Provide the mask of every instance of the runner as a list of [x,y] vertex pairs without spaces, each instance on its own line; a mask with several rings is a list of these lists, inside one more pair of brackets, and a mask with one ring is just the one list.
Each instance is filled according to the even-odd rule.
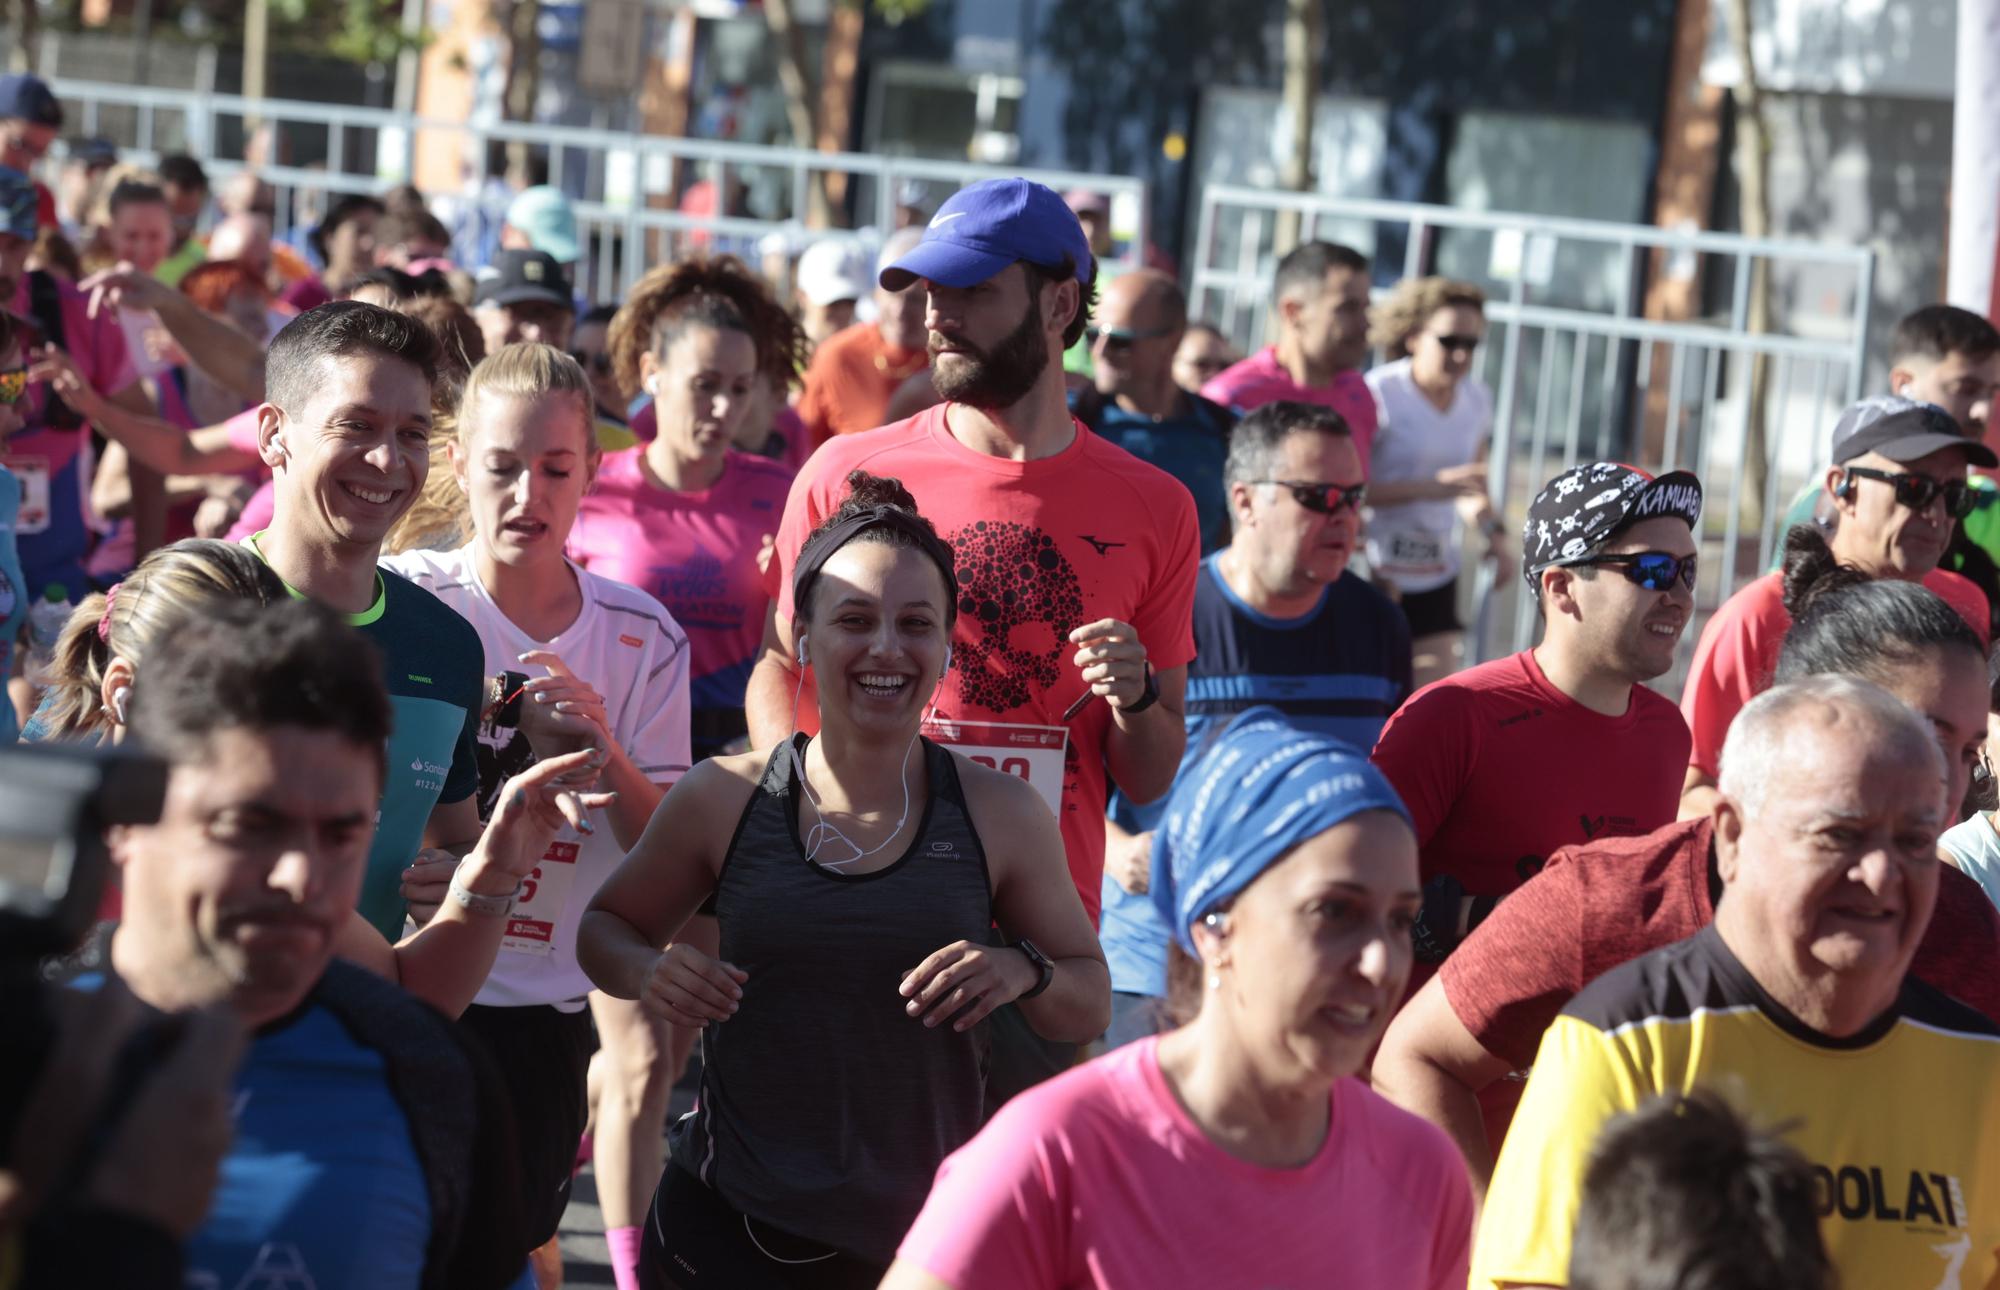
[[1387,1103],[1354,1078],[1400,997],[1411,962],[1410,929],[1420,900],[1414,836],[1393,788],[1349,745],[1290,726],[1276,710],[1258,707],[1237,716],[1174,792],[1153,860],[1153,897],[1178,944],[1177,996],[1191,1017],[1180,1030],[1121,1049],[1022,1095],[943,1165],[924,1210],[903,1242],[884,1290],[1061,1290],[1198,1284],[1458,1288],[1464,1285],[1473,1208],[1462,1163],[1442,1134]]
[[[127,738],[129,712],[141,663],[186,619],[243,602],[264,609],[287,601],[285,585],[245,546],[192,538],[158,550],[106,594],[92,596],[79,605],[62,632],[51,663],[49,697],[27,737],[34,741],[79,742],[118,745]],[[356,911],[335,932],[334,953],[399,985],[448,1016],[460,1016],[480,989],[500,950],[503,920],[448,901],[433,920],[393,946]],[[488,848],[483,859],[478,851],[458,865],[454,879],[470,891],[508,893],[529,877],[536,858]],[[115,890],[105,900],[104,914],[115,917],[121,903]],[[573,799],[561,808],[582,819],[582,806]]]
[[[1702,485],[1685,471],[1653,477],[1621,463],[1599,462],[1575,467],[1549,481],[1530,506],[1522,535],[1525,572],[1546,625],[1541,643],[1532,649],[1473,668],[1419,691],[1390,719],[1372,755],[1411,810],[1420,846],[1426,899],[1416,938],[1419,985],[1498,902],[1529,878],[1556,849],[1595,837],[1644,834],[1672,820],[1687,732],[1672,704],[1642,684],[1670,670],[1679,636],[1692,612]],[[1523,767],[1533,767],[1535,789],[1523,792]]]
[[1304,242],[1277,263],[1273,287],[1273,309],[1279,340],[1224,371],[1201,388],[1203,397],[1243,414],[1277,400],[1314,403],[1334,409],[1348,422],[1367,473],[1377,424],[1375,403],[1359,370],[1368,358],[1367,314],[1370,296],[1369,260],[1349,247],[1327,242]]
[[1189,393],[1199,393],[1202,386],[1241,359],[1241,355],[1217,327],[1205,321],[1191,321],[1174,356],[1173,371],[1176,384]]
[[[606,828],[558,829],[510,917],[498,961],[464,1020],[497,1057],[515,1107],[533,1246],[553,1239],[569,1199],[569,1184],[586,1115],[586,1076],[592,1045],[587,979],[576,961],[576,930],[590,897],[641,834],[662,792],[688,768],[688,640],[662,606],[636,589],[578,568],[563,558],[563,546],[599,461],[588,378],[573,360],[547,345],[510,344],[479,364],[466,383],[449,457],[473,539],[454,551],[408,550],[383,562],[460,613],[479,633],[491,688],[479,748],[481,817],[490,819],[504,782],[542,758],[590,745],[604,754],[603,787],[617,794]],[[613,1245],[635,1246],[640,1199],[631,1200],[620,1176],[643,1169],[653,1182],[670,1086],[686,1053],[685,1043],[662,1076],[629,1080],[627,1071],[650,1071],[667,1057],[665,1029],[648,1026],[635,1006],[605,999],[595,1010],[614,1080],[601,1105],[595,1139],[602,1206]]]
[[[953,556],[898,484],[855,472],[849,498],[806,542],[793,577],[805,662],[822,678],[820,735],[793,734],[771,750],[703,761],[667,795],[638,846],[593,901],[580,934],[579,957],[599,987],[675,1024],[703,1027],[703,1083],[696,1113],[680,1122],[645,1233],[640,1282],[649,1287],[876,1286],[945,1154],[971,1137],[982,1115],[989,1015],[1010,1000],[1039,1032],[1074,1044],[1102,1032],[1108,1013],[1108,979],[1087,917],[1062,876],[1058,831],[1032,787],[919,737],[920,722],[948,668],[958,593]],[[722,926],[719,959],[681,942],[659,951],[711,894]]]
[[[841,330],[818,346],[807,369],[797,407],[814,449],[833,436],[876,428],[888,420],[884,413],[901,384],[929,366],[925,345],[925,293],[910,287],[892,291],[878,283],[873,291],[876,319]],[[877,258],[877,275],[915,247],[923,235],[920,227],[892,233]]]
[[295,282],[282,295],[287,304],[302,312],[345,296],[355,279],[374,266],[375,228],[387,211],[380,199],[362,194],[344,194],[333,201],[317,225],[307,235],[316,259],[324,266],[318,275]]
[[[1231,546],[1203,560],[1193,611],[1196,656],[1188,667],[1187,748],[1177,783],[1199,763],[1204,738],[1235,714],[1268,699],[1298,728],[1333,736],[1364,752],[1373,747],[1387,718],[1411,692],[1410,637],[1402,615],[1382,593],[1346,568],[1361,526],[1362,471],[1349,432],[1338,414],[1312,404],[1269,403],[1243,419],[1230,440],[1228,480],[1236,522]],[[1112,1047],[1155,1032],[1167,988],[1168,929],[1149,896],[1151,853],[1163,803],[1140,806],[1114,793],[1109,811],[1100,931],[1113,982],[1113,1022],[1104,1042]]]
[[[1978,883],[1990,901],[2000,908],[2000,812],[1989,808],[1977,810],[1947,831],[1941,839],[1945,857]],[[1989,712],[1985,745],[1979,753],[1979,763],[1989,794],[1994,783],[1992,760],[1995,753],[2000,751],[2000,737],[1996,737],[1996,730],[2000,730],[2000,650],[1996,650],[1989,660]]]
[[258,407],[258,451],[275,476],[274,511],[268,528],[245,539],[297,596],[322,602],[342,613],[381,649],[396,718],[388,775],[360,909],[387,940],[399,939],[407,915],[423,923],[443,899],[457,859],[448,850],[477,840],[475,734],[482,701],[482,652],[474,630],[429,593],[376,566],[384,537],[415,499],[428,474],[428,441],[439,346],[430,330],[406,316],[358,302],[336,302],[301,314],[273,338],[268,357],[270,401]]
[[[1971,496],[1964,478],[1967,464],[1994,466],[2000,459],[1980,442],[1965,438],[1942,409],[1894,396],[1857,402],[1841,415],[1824,484],[1838,511],[1838,524],[1827,543],[1836,561],[1875,577],[1920,582],[1954,606],[1984,641],[1990,630],[1989,607],[1983,594],[1963,577],[1937,569],[1954,521],[1969,511]],[[1773,573],[1750,583],[1725,602],[1703,627],[1683,691],[1682,711],[1693,736],[1693,751],[1686,771],[1680,813],[1685,819],[1705,815],[1712,804],[1722,742],[1735,712],[1764,687],[1792,617],[1783,599],[1783,576]]]
[[633,447],[636,440],[629,426],[629,401],[617,381],[609,341],[609,329],[616,316],[618,307],[614,304],[595,306],[579,317],[573,332],[568,352],[584,369],[591,382],[594,401],[594,424],[599,446],[606,453]]
[[575,307],[571,287],[560,263],[546,253],[535,250],[503,250],[476,275],[477,286],[473,301],[473,313],[483,333],[488,354],[495,353],[505,345],[522,341],[536,341],[567,349],[575,323]]
[[[1642,838],[1600,840],[1564,848],[1487,919],[1393,1023],[1372,1070],[1378,1089],[1447,1130],[1459,1144],[1482,1188],[1521,1091],[1517,1072],[1528,1070],[1542,1035],[1571,998],[1601,974],[1641,954],[1693,934],[1712,920],[1721,885],[1715,869],[1712,821],[1706,817],[1671,824]],[[1820,558],[1795,562],[1788,591],[1800,610],[1776,666],[1780,681],[1827,674],[1853,675],[1879,685],[1927,717],[1947,758],[1952,800],[1962,798],[1989,721],[1982,657],[1970,627],[1941,600],[1917,585],[1872,578],[1834,565],[1820,547]],[[1946,867],[1940,874],[1937,905],[1915,963],[1916,975],[2000,1022],[2000,918],[1970,878]]]
[[1464,625],[1458,617],[1458,580],[1462,557],[1461,517],[1480,526],[1489,560],[1501,558],[1503,530],[1487,499],[1486,460],[1492,420],[1492,394],[1472,372],[1474,355],[1485,334],[1484,295],[1476,286],[1436,276],[1403,280],[1375,311],[1369,340],[1395,359],[1365,376],[1378,410],[1379,424],[1370,473],[1370,514],[1367,530],[1368,567],[1395,587],[1415,641],[1414,676],[1419,687],[1459,671],[1464,661]]
[[758,377],[795,372],[804,336],[763,282],[732,257],[690,259],[655,270],[634,287],[611,328],[610,347],[620,385],[652,395],[658,432],[648,443],[604,457],[593,491],[585,498],[569,542],[569,554],[581,567],[642,589],[664,604],[691,640],[692,751],[697,759],[745,746],[744,693],[760,647],[769,598],[760,573],[761,554],[777,532],[791,475],[776,462],[732,448],[732,436],[749,405]]
[[1564,1285],[1586,1156],[1605,1119],[1658,1093],[1708,1086],[1724,1091],[1761,1123],[1792,1123],[1792,1139],[1817,1168],[1823,1234],[1842,1284],[1856,1286],[1991,1286],[2000,1276],[2000,1027],[1910,975],[1911,962],[1930,917],[1940,873],[1935,844],[1947,811],[1947,769],[1927,722],[1885,690],[1853,677],[1823,676],[1775,687],[1745,706],[1726,739],[1714,823],[1717,871],[1725,890],[1711,927],[1608,972],[1572,1000],[1541,1041],[1518,1118],[1498,1161],[1479,1227],[1472,1286]]
[[[1072,880],[1094,920],[1102,887],[1106,797],[1113,782],[1134,801],[1151,801],[1169,789],[1186,741],[1182,715],[1199,542],[1192,499],[1177,481],[1082,428],[1066,410],[1060,354],[1088,325],[1092,269],[1080,226],[1057,194],[1042,185],[1012,179],[984,181],[959,191],[935,215],[919,245],[883,272],[881,285],[897,291],[919,281],[927,293],[936,387],[950,401],[880,432],[837,436],[812,457],[792,488],[767,581],[776,602],[772,631],[746,700],[753,747],[771,748],[788,736],[800,688],[798,728],[813,729],[812,689],[793,662],[793,611],[787,588],[805,537],[841,504],[847,472],[858,469],[902,479],[949,542],[964,573],[954,669],[941,690],[930,737],[1029,780],[1060,822]],[[1001,1014],[991,1087],[993,1103],[1072,1064],[1074,1052],[1042,1042],[1011,1011]]]
[[[317,604],[217,604],[162,636],[134,676],[129,710],[134,739],[172,764],[159,823],[114,829],[106,837],[131,899],[109,945],[109,969],[144,1002],[167,1012],[226,1003],[255,1035],[236,1080],[235,1135],[207,1221],[186,1246],[190,1285],[303,1285],[401,1290],[522,1286],[525,1257],[511,1125],[485,1060],[440,1016],[363,970],[333,961],[336,930],[350,919],[366,868],[371,821],[382,792],[392,710],[372,648]],[[564,761],[547,762],[511,783],[494,829],[473,853],[455,905],[491,925],[509,898],[469,874],[501,851],[522,862],[542,853],[557,822]]]

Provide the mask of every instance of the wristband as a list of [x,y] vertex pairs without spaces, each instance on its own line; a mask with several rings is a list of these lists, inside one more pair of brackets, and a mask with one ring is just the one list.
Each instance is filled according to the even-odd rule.
[[1154,705],[1160,696],[1156,675],[1150,663],[1145,664],[1145,681],[1141,697],[1135,702],[1122,708],[1125,714],[1136,714],[1144,711]]
[[510,914],[525,884],[517,883],[515,890],[505,896],[487,895],[473,892],[462,885],[459,870],[455,869],[448,887],[448,896],[466,910],[476,914],[504,916]]

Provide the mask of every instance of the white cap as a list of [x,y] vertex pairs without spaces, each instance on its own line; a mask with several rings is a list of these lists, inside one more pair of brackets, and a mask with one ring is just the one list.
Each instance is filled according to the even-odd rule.
[[872,284],[867,277],[859,247],[847,240],[823,239],[807,247],[797,263],[794,279],[798,291],[815,307],[823,307],[841,300],[858,300],[870,294]]

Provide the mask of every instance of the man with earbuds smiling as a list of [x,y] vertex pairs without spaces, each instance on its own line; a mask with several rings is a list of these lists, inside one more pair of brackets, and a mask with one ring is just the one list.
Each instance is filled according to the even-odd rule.
[[406,316],[360,302],[339,301],[307,311],[285,326],[272,341],[266,362],[267,400],[258,410],[258,453],[275,475],[274,513],[269,527],[245,540],[297,598],[317,601],[340,613],[381,649],[395,718],[377,827],[358,909],[392,943],[401,938],[406,912],[425,923],[450,891],[457,858],[479,839],[475,739],[483,687],[483,650],[472,627],[428,592],[377,565],[383,539],[420,493],[427,475],[432,386],[438,359],[437,342],[425,326]]

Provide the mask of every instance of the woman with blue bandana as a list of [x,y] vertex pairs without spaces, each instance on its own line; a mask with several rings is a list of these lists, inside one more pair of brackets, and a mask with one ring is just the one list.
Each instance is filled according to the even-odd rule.
[[1186,1284],[1193,1269],[1231,1285],[1341,1285],[1456,1290],[1466,1279],[1473,1204],[1462,1159],[1441,1133],[1387,1103],[1355,1078],[1400,998],[1412,963],[1411,929],[1420,901],[1416,843],[1406,810],[1385,779],[1347,744],[1297,729],[1267,706],[1238,715],[1176,786],[1154,847],[1151,890],[1177,941],[1169,999],[1188,1020],[1173,1032],[1129,1045],[1015,1098],[971,1142],[949,1157],[882,1290],[1094,1290]]

